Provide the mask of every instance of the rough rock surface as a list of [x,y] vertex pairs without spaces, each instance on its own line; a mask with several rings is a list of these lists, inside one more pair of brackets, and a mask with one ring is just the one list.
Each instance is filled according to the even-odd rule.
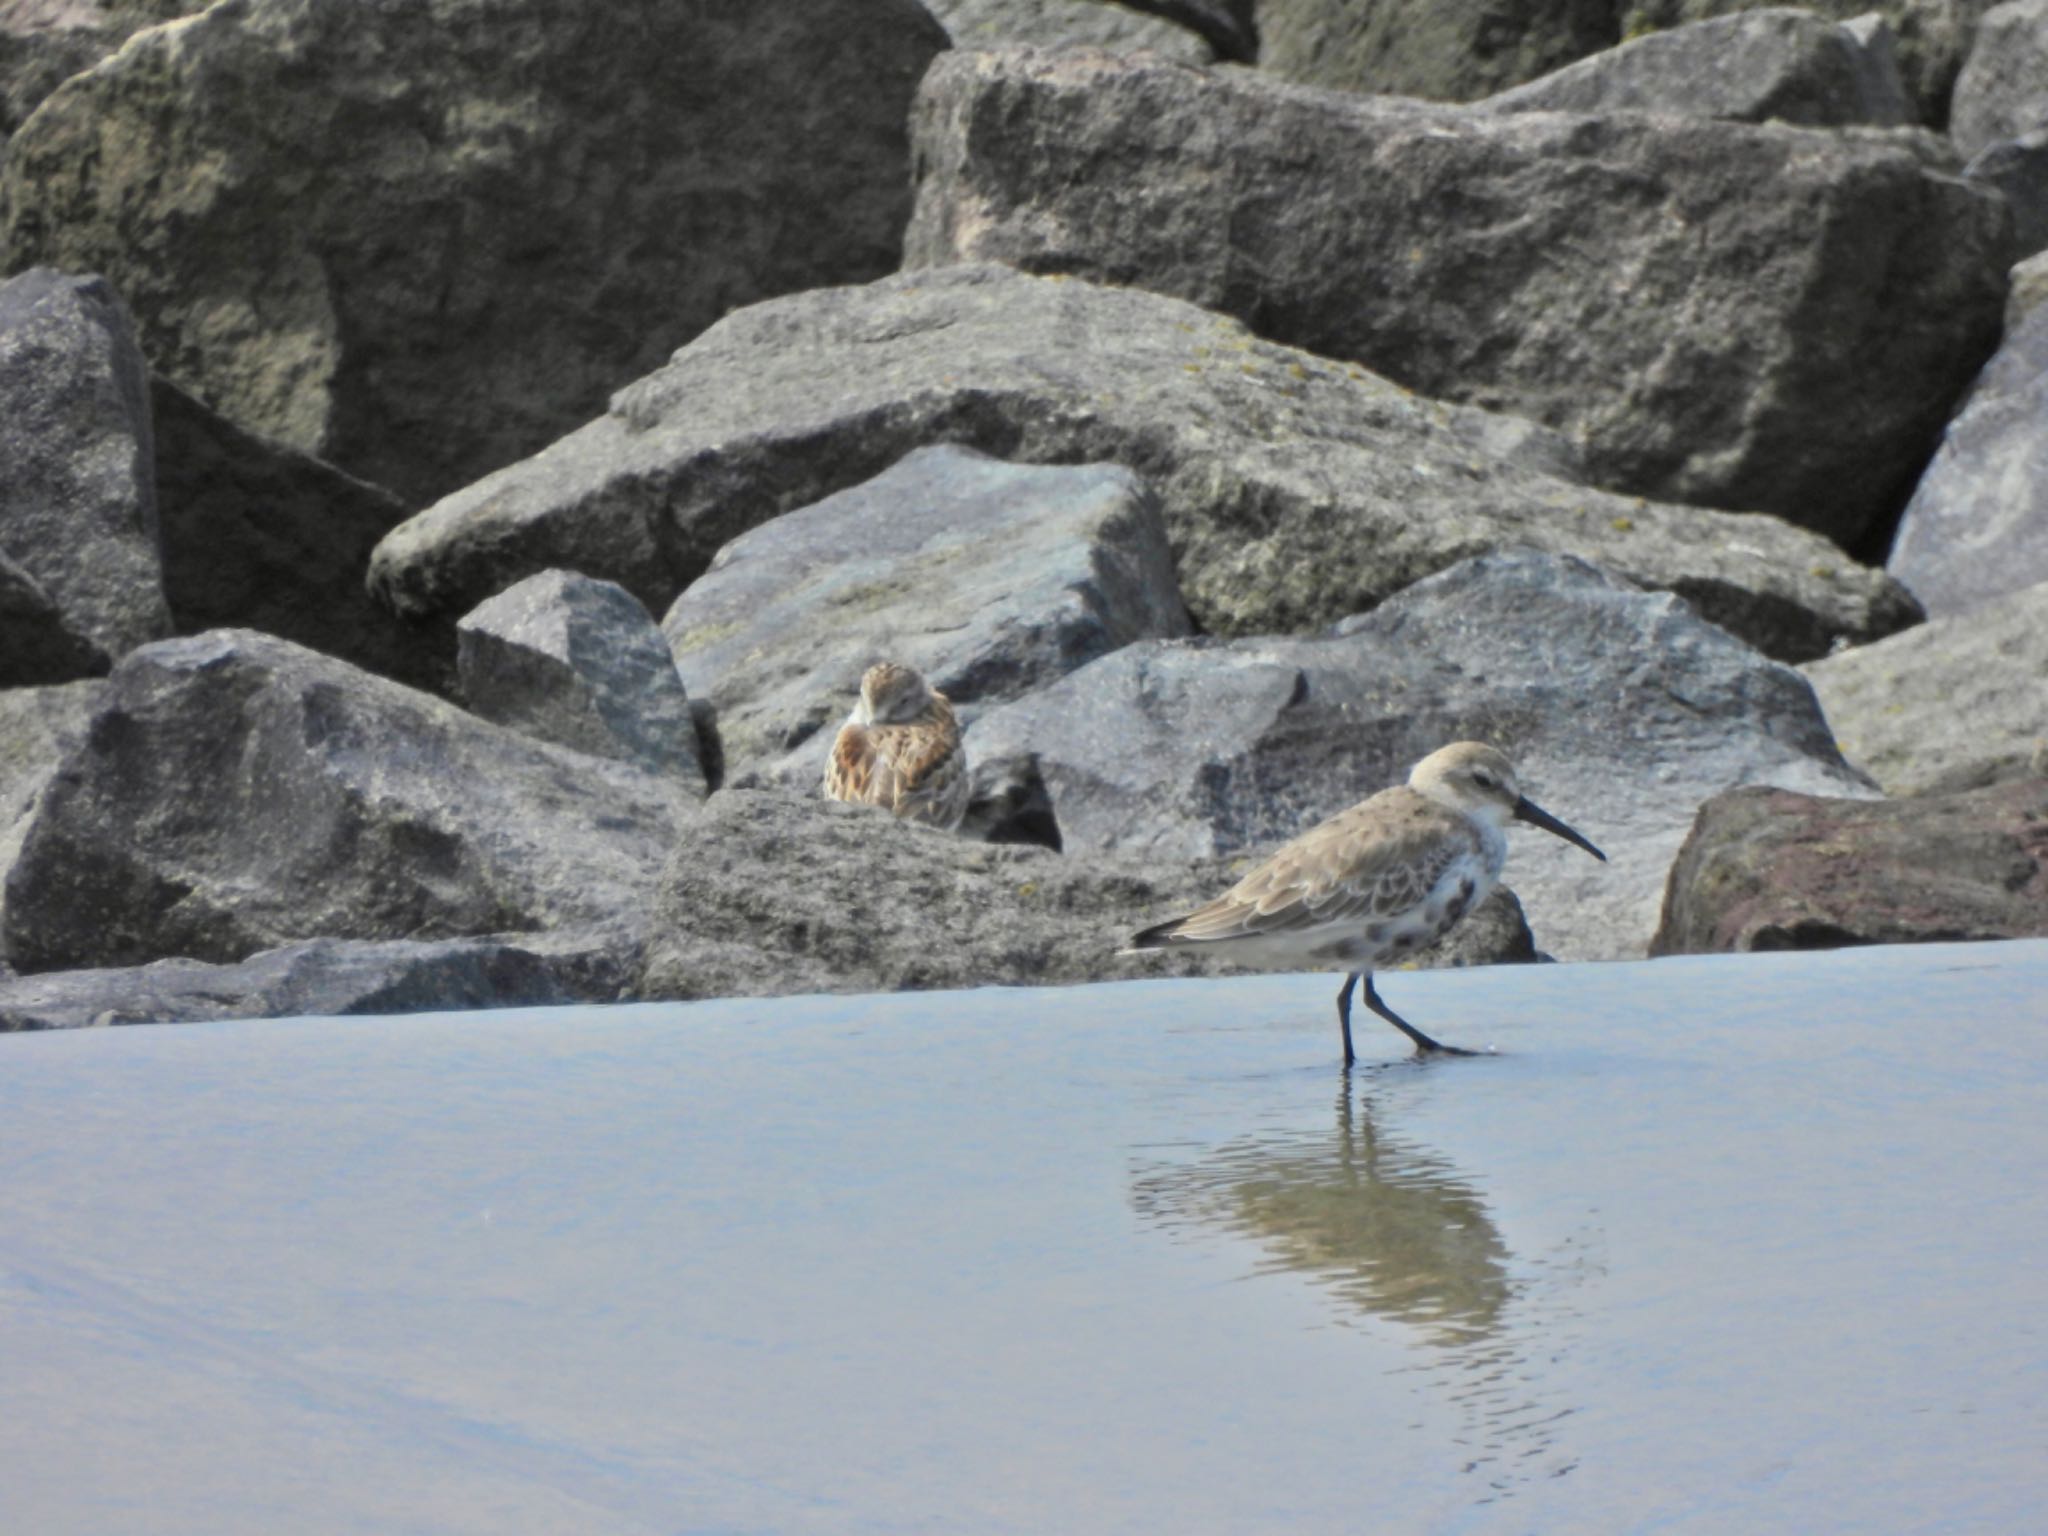
[[1796,671],[1761,657],[1669,595],[1642,592],[1580,561],[1517,551],[1473,560],[1424,582],[1323,638],[1139,643],[979,720],[966,737],[970,761],[994,763],[1035,753],[1066,853],[1165,862],[1266,850],[1392,782],[1430,751],[1459,738],[1492,741],[1515,760],[1527,794],[1607,851],[1607,865],[1540,831],[1517,831],[1506,877],[1527,904],[1538,945],[1567,959],[1640,957],[1654,927],[1666,871],[1699,803],[1732,785],[1761,782],[1841,795],[1868,791],[1837,754],[1810,688]]
[[182,634],[233,626],[269,632],[420,688],[446,693],[452,681],[455,641],[447,623],[406,623],[370,599],[362,577],[376,541],[405,516],[406,508],[393,494],[274,441],[245,432],[159,376],[151,381],[164,587],[174,625]]
[[1654,112],[1820,126],[1904,124],[1911,113],[1889,46],[1868,47],[1845,26],[1803,10],[1785,8],[1744,12],[1642,36],[1487,100],[1487,111]]
[[2040,308],[2048,302],[2048,251],[2023,260],[2012,269],[2011,286],[2006,315],[2006,333],[2009,337]]
[[673,837],[675,798],[667,784],[634,768],[547,745],[476,719],[449,704],[282,640],[245,631],[221,631],[144,646],[117,665],[85,739],[42,794],[7,882],[2,944],[18,970],[127,965],[175,954],[222,962],[309,937],[433,939],[558,928],[633,927]]
[[594,755],[616,759],[677,780],[700,798],[708,790],[691,703],[660,630],[638,600],[616,584],[557,569],[526,579],[479,606],[457,625],[462,696],[476,714],[525,734]]
[[54,683],[103,674],[112,663],[104,650],[72,625],[31,574],[0,552],[0,689]]
[[953,446],[915,451],[876,478],[763,525],[728,545],[671,608],[662,625],[691,693],[714,704],[727,773],[737,779],[773,763],[772,779],[806,787],[817,784],[836,722],[848,712],[866,668],[882,658],[911,664],[963,711],[1017,697],[1133,640],[1189,633],[1160,513],[1142,481],[1118,465],[1019,466]]
[[2032,777],[1966,793],[1877,802],[1833,800],[1761,788],[1739,790],[1707,803],[1672,869],[1663,917],[1653,954],[1831,947],[1852,944],[1983,940],[2048,934],[2048,779]]
[[1182,62],[1203,64],[1216,58],[1215,49],[1202,36],[1161,17],[1147,15],[1111,0],[928,0],[928,8],[946,29],[956,47],[977,48],[1012,45],[1100,47],[1125,52],[1147,51]]
[[2048,307],[2036,307],[2022,319],[1984,369],[1960,413],[1951,423],[1903,515],[1886,568],[1910,588],[1933,616],[1960,614],[1991,598],[2048,580]]
[[1475,99],[1537,77],[1617,43],[1621,37],[1614,0],[1541,0],[1504,6],[1495,0],[1383,0],[1367,5],[1352,0],[1259,0],[1260,69],[1298,83],[1344,90],[1461,101]]
[[105,685],[94,680],[40,687],[19,687],[0,690],[0,971],[8,960],[5,938],[8,874],[17,859],[40,798],[66,757],[83,742],[90,719],[104,695]]
[[734,314],[615,399],[613,410],[535,458],[490,476],[401,525],[377,547],[370,581],[402,613],[458,612],[525,575],[558,565],[619,581],[660,612],[728,540],[770,518],[872,477],[918,446],[951,440],[1016,462],[1120,462],[1150,483],[1164,513],[1189,611],[1212,634],[1299,630],[1363,610],[1425,575],[1489,548],[1518,543],[1588,555],[1644,584],[1682,590],[1715,620],[1776,655],[1801,660],[1824,654],[1832,637],[1875,638],[1918,617],[1901,588],[1846,560],[1826,540],[1776,520],[1656,505],[1584,487],[1561,438],[1516,419],[1416,398],[1362,371],[1254,338],[1234,322],[1156,294],[963,266],[771,301]]
[[1965,154],[1972,156],[1995,143],[2048,127],[2048,0],[2010,0],[1985,12],[1978,23],[1975,41],[1955,85],[1950,133]]
[[534,935],[430,941],[344,941],[324,939],[268,950],[229,966],[190,959],[165,959],[141,966],[54,972],[0,982],[0,1032],[241,1018],[319,1017],[614,1001],[633,981],[639,953],[608,938],[580,941],[576,935]]
[[0,0],[0,148],[39,103],[70,77],[93,66],[140,28],[203,9],[212,0]]
[[1994,188],[2006,198],[2013,215],[2014,253],[2022,259],[2048,249],[2048,127],[1993,143],[1970,160],[1963,173],[1974,183]]
[[1803,666],[1846,758],[1892,795],[1920,794],[1959,780],[1989,780],[2020,775],[2048,745],[2048,581],[1954,617],[1939,619],[1873,644]]
[[147,376],[125,308],[106,281],[35,268],[0,284],[0,552],[25,569],[63,616],[65,626],[113,656],[170,631],[162,588]]
[[57,90],[10,142],[0,188],[12,258],[105,272],[123,289],[158,369],[244,427],[279,439],[420,502],[534,449],[599,407],[605,394],[738,303],[811,285],[874,276],[894,268],[907,204],[904,108],[945,34],[915,0],[724,0],[684,6],[653,0],[355,0],[345,5],[245,0],[136,37],[116,56]]
[[1243,318],[1255,331],[1333,358],[1353,359],[1427,395],[1512,411],[1583,436],[1594,481],[1662,499],[1778,513],[1848,545],[1901,506],[1953,400],[1996,343],[2009,263],[2009,216],[2000,198],[1926,166],[1921,149],[1896,137],[1640,115],[1490,114],[1289,88],[1244,71],[1203,72],[1099,53],[1012,51],[942,56],[925,78],[912,121],[920,175],[905,267],[983,260],[1156,289]]
[[[1206,900],[1238,877],[1229,864],[1067,859],[1046,849],[979,844],[852,806],[771,788],[720,793],[691,825],[662,879],[639,992],[652,998],[945,988],[993,984],[1035,985],[1233,970],[1211,959],[1183,955],[1118,957],[1129,932]],[[1528,931],[1511,894],[1502,892],[1415,964],[1437,966],[1532,959]]]

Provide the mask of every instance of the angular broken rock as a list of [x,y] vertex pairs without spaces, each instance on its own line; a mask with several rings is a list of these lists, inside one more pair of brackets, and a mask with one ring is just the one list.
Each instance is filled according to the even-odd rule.
[[1537,77],[1617,43],[1621,36],[1614,0],[1521,0],[1509,6],[1494,0],[1316,0],[1259,0],[1260,69],[1288,80],[1333,89],[1457,101],[1476,99]]
[[32,575],[0,551],[0,689],[51,684],[105,673],[112,663],[102,648],[75,628]]
[[2013,215],[2014,255],[2020,261],[2048,249],[2048,126],[1989,146],[1972,158],[1964,169],[1965,176],[1975,183],[1993,188],[2005,197]]
[[1262,853],[1404,775],[1424,755],[1456,739],[1484,739],[1509,752],[1531,797],[1603,847],[1606,865],[1538,831],[1517,831],[1506,877],[1527,905],[1538,945],[1564,958],[1639,958],[1654,928],[1667,870],[1700,802],[1732,785],[1760,782],[1844,795],[1870,792],[1837,754],[1810,688],[1795,670],[1762,657],[1667,594],[1644,592],[1578,560],[1516,551],[1473,560],[1422,583],[1324,638],[1139,642],[979,720],[966,737],[970,762],[1035,754],[1067,854],[1167,865],[1199,858]]
[[1145,479],[1161,504],[1189,612],[1212,634],[1306,629],[1367,608],[1418,579],[1487,548],[1524,544],[1592,557],[1644,584],[1681,590],[1717,621],[1775,655],[1801,660],[1825,653],[1833,637],[1875,638],[1919,616],[1898,585],[1845,559],[1826,539],[1774,519],[1658,505],[1594,490],[1577,481],[1570,446],[1529,422],[1417,398],[1363,371],[1252,337],[1237,323],[1159,295],[976,266],[913,273],[861,287],[799,294],[736,312],[615,399],[614,410],[536,456],[445,499],[388,534],[371,560],[371,585],[402,614],[461,611],[525,575],[559,564],[617,581],[661,612],[732,537],[876,475],[918,446],[951,441],[1021,463],[1118,462]]
[[928,8],[947,30],[956,48],[1014,45],[1103,47],[1128,52],[1144,51],[1187,63],[1207,63],[1216,57],[1215,49],[1197,33],[1160,17],[1147,16],[1115,0],[930,0]]
[[[1221,861],[1067,859],[1046,849],[976,843],[854,806],[774,789],[736,789],[717,794],[691,826],[661,881],[639,993],[648,999],[1065,983],[1179,974],[1231,974],[1236,968],[1196,955],[1118,956],[1133,930],[1198,904],[1229,886],[1243,870]],[[1513,894],[1499,890],[1469,920],[1415,963],[1425,966],[1495,963],[1535,958]]]
[[1486,100],[1482,111],[1656,112],[1755,122],[1774,121],[1811,126],[1900,125],[1909,121],[1909,107],[1888,45],[1870,49],[1845,26],[1803,10],[1775,8],[1744,12],[1642,36]]
[[125,307],[106,281],[36,268],[0,283],[0,550],[31,576],[62,616],[62,626],[113,657],[170,631],[171,623],[163,595],[147,375]]
[[1996,341],[2010,258],[2007,210],[1995,195],[1932,169],[1913,139],[1648,115],[1498,114],[1289,88],[1244,71],[1199,71],[1095,53],[1011,51],[941,56],[923,82],[912,123],[921,178],[905,249],[906,269],[982,260],[1153,289],[1239,316],[1263,335],[1368,367],[1431,396],[1515,412],[1583,437],[1593,480],[1660,499],[1777,513],[1849,545],[1901,505],[1950,405]]
[[1954,87],[1950,133],[1965,155],[1974,156],[1992,144],[2048,127],[2048,0],[2010,0],[1985,12],[1978,23],[1974,43]]
[[776,782],[816,785],[836,722],[847,713],[866,667],[885,659],[907,663],[963,710],[1011,700],[1133,640],[1190,633],[1160,513],[1142,480],[1116,464],[1055,467],[1008,464],[956,446],[916,450],[874,479],[769,522],[731,542],[671,607],[662,625],[692,696],[713,703],[728,776],[768,768]]
[[245,428],[293,445],[420,503],[536,448],[599,408],[608,389],[652,364],[737,302],[894,269],[907,205],[906,103],[945,33],[910,0],[755,0],[744,7],[531,0],[353,0],[343,5],[247,0],[148,32],[51,95],[11,141],[0,176],[1,244],[14,258],[107,273],[124,291],[159,370]]
[[40,687],[14,687],[0,690],[0,966],[8,962],[5,936],[8,874],[17,859],[41,796],[65,759],[84,741],[89,721],[104,696],[105,685],[95,680]]
[[699,798],[708,790],[690,700],[660,631],[640,602],[618,585],[555,569],[524,580],[471,611],[457,626],[460,685],[463,696],[475,714],[526,734],[583,752],[627,762],[679,781]]
[[1856,944],[1979,940],[2048,935],[2048,778],[2031,777],[1964,793],[1875,802],[1838,800],[1752,787],[1718,797],[1703,806],[1672,871],[1653,954],[1825,948]]
[[477,719],[443,701],[267,635],[219,630],[140,648],[115,668],[85,738],[42,794],[8,878],[1,944],[18,970],[130,965],[174,955],[224,962],[307,937],[436,939],[556,928],[635,930],[673,836],[679,798],[670,784],[633,767],[548,745]]

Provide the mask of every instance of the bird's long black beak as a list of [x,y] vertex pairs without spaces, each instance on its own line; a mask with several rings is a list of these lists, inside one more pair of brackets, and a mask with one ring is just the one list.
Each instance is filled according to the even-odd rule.
[[1512,813],[1514,818],[1545,830],[1581,848],[1601,861],[1607,861],[1604,853],[1580,833],[1549,814],[1525,797],[1521,797],[1517,801]]

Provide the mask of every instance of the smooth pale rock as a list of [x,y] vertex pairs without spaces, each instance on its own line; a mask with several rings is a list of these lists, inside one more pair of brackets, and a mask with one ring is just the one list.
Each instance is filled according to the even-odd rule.
[[1197,71],[1100,54],[1014,50],[943,56],[924,79],[912,123],[921,177],[905,250],[906,269],[982,259],[1157,290],[1241,317],[1258,332],[1328,357],[1355,360],[1425,394],[1518,413],[1583,438],[1591,479],[1660,499],[1777,513],[1849,546],[1902,505],[1951,405],[1996,341],[2011,254],[2003,200],[1930,167],[1914,137],[1629,114],[1487,113],[1299,90],[1241,71]]
[[397,496],[282,444],[245,432],[162,377],[151,379],[165,594],[179,632],[246,626],[285,638],[415,686],[446,694],[452,683],[455,643],[448,623],[406,623],[370,599],[362,576],[377,540],[407,514]]
[[1763,788],[1741,789],[1704,805],[1671,874],[1654,954],[1825,948],[1856,944],[1958,941],[2048,935],[2048,779],[2037,776],[1969,792],[1880,802],[1835,800]]
[[104,673],[112,663],[103,649],[75,628],[30,573],[0,552],[0,689],[56,683]]
[[1844,559],[1825,539],[1776,520],[1657,505],[1586,488],[1563,439],[1521,420],[1417,398],[1363,371],[1251,337],[1239,324],[1157,294],[964,266],[789,297],[735,313],[615,399],[614,410],[537,456],[442,501],[391,532],[373,555],[370,582],[402,614],[458,611],[532,572],[560,564],[618,581],[659,612],[739,533],[878,474],[915,447],[951,440],[1016,462],[1119,462],[1149,483],[1164,514],[1189,612],[1210,633],[1277,632],[1330,623],[1478,551],[1515,543],[1586,554],[1646,584],[1681,589],[1716,620],[1782,657],[1824,655],[1833,636],[1876,637],[1918,616],[1898,586]]
[[632,983],[639,953],[610,936],[581,940],[574,933],[429,941],[375,941],[316,940],[265,951],[233,965],[174,958],[139,966],[51,972],[0,982],[0,1032],[249,1018],[333,1017],[615,1001]]
[[556,569],[524,580],[471,611],[457,626],[460,690],[472,710],[487,719],[545,741],[628,763],[676,780],[699,798],[708,790],[691,703],[659,628],[637,599],[615,584]]
[[0,967],[8,962],[6,934],[7,878],[17,859],[40,798],[66,757],[84,742],[88,722],[104,696],[105,685],[95,680],[40,687],[14,687],[0,690]]
[[966,737],[970,761],[991,763],[1034,753],[1068,857],[1110,856],[1171,864],[1204,857],[1264,852],[1380,788],[1403,780],[1415,761],[1455,739],[1486,739],[1511,755],[1530,797],[1592,839],[1610,858],[1605,865],[1541,831],[1516,831],[1506,877],[1526,904],[1538,946],[1567,959],[1640,957],[1655,926],[1667,869],[1700,802],[1733,785],[1759,782],[1843,795],[1869,791],[1837,754],[1810,688],[1796,671],[1757,654],[1668,594],[1643,592],[1583,562],[1525,551],[1477,558],[1422,583],[1323,638],[1137,643],[978,721]]
[[484,722],[438,699],[278,639],[248,631],[219,631],[140,648],[115,668],[86,737],[42,794],[6,883],[4,947],[18,970],[131,965],[171,955],[226,962],[307,937],[436,939],[549,929],[637,931],[649,891],[673,838],[678,798],[669,783],[626,765],[558,748]]
[[345,5],[243,0],[147,33],[50,97],[11,142],[0,186],[13,258],[105,272],[123,288],[157,368],[236,422],[393,489],[416,505],[536,448],[601,406],[605,394],[734,306],[769,294],[879,275],[894,268],[907,207],[905,106],[945,34],[915,0],[617,0],[353,0]]
[[2048,128],[2040,128],[2012,139],[1995,142],[1973,157],[1963,172],[1973,182],[1996,189],[2006,199],[2012,211],[2015,256],[2024,259],[2048,248]]
[[1149,16],[1113,0],[929,0],[928,7],[948,32],[956,48],[1016,45],[1099,47],[1128,52],[1145,51],[1182,62],[1203,64],[1216,58],[1215,49],[1202,36],[1161,17]]
[[1888,571],[1912,590],[1932,616],[1962,614],[1993,598],[2048,580],[2048,307],[2036,307],[2022,319],[1981,374],[1963,409],[1951,422],[1902,519],[1887,564]]
[[851,708],[865,668],[884,658],[912,665],[963,711],[1013,699],[1131,641],[1189,633],[1160,513],[1142,481],[1118,465],[1050,467],[1007,464],[961,448],[943,446],[915,451],[874,479],[763,525],[729,544],[671,607],[662,625],[691,694],[714,704],[728,774],[738,783],[751,768],[794,786],[817,784],[836,724]]
[[1950,133],[1965,154],[1973,156],[1991,145],[2048,127],[2048,0],[2010,0],[1985,12],[1979,20],[1973,45],[1954,87]]
[[1508,6],[1493,0],[1379,0],[1371,5],[1348,0],[1258,0],[1259,68],[1293,82],[1344,90],[1462,101],[1479,98],[1547,73],[1621,40],[1614,0],[1527,0]]
[[1922,794],[1959,779],[2017,776],[2048,744],[2048,581],[1953,617],[1938,619],[1887,639],[1803,666],[1846,758],[1892,795]]
[[[1188,955],[1126,957],[1115,954],[1131,931],[1200,903],[1230,885],[1239,872],[1226,862],[1128,864],[1117,860],[1070,859],[1041,848],[993,846],[782,789],[735,789],[716,795],[690,827],[663,877],[639,991],[647,999],[1061,983],[1178,974],[1230,974],[1236,968]],[[1416,959],[1418,967],[1532,960],[1528,931],[1511,893],[1499,891],[1439,946]]]
[[1739,13],[1636,38],[1485,101],[1482,110],[1502,112],[1545,110],[1596,113],[1626,111],[1682,114],[1752,122],[1777,121],[1813,126],[1898,125],[1909,121],[1909,109],[1889,46],[1867,47],[1846,27],[1802,9],[1774,8]]
[[170,631],[162,587],[147,376],[127,312],[106,281],[34,268],[0,284],[0,551],[29,574],[63,616],[63,626],[113,656]]

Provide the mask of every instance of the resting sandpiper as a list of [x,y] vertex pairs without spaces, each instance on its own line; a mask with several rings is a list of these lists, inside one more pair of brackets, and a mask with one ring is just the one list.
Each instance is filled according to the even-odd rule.
[[1131,938],[1132,951],[1202,946],[1231,961],[1264,969],[1341,968],[1349,972],[1337,999],[1345,1064],[1355,1061],[1350,1024],[1351,997],[1362,978],[1367,1007],[1407,1035],[1419,1053],[1471,1054],[1442,1044],[1405,1022],[1380,1000],[1371,980],[1375,966],[1424,949],[1451,929],[1488,895],[1504,867],[1507,823],[1516,819],[1542,828],[1605,860],[1597,846],[1523,797],[1507,756],[1482,742],[1458,742],[1436,751],[1414,766],[1406,785],[1385,789],[1286,843],[1223,895],[1193,912],[1143,930]]
[[958,829],[967,809],[971,787],[957,721],[946,696],[931,688],[919,671],[886,661],[868,668],[862,679],[860,699],[838,734],[824,774],[823,791],[832,799],[887,808],[900,818],[920,822],[948,831]]

